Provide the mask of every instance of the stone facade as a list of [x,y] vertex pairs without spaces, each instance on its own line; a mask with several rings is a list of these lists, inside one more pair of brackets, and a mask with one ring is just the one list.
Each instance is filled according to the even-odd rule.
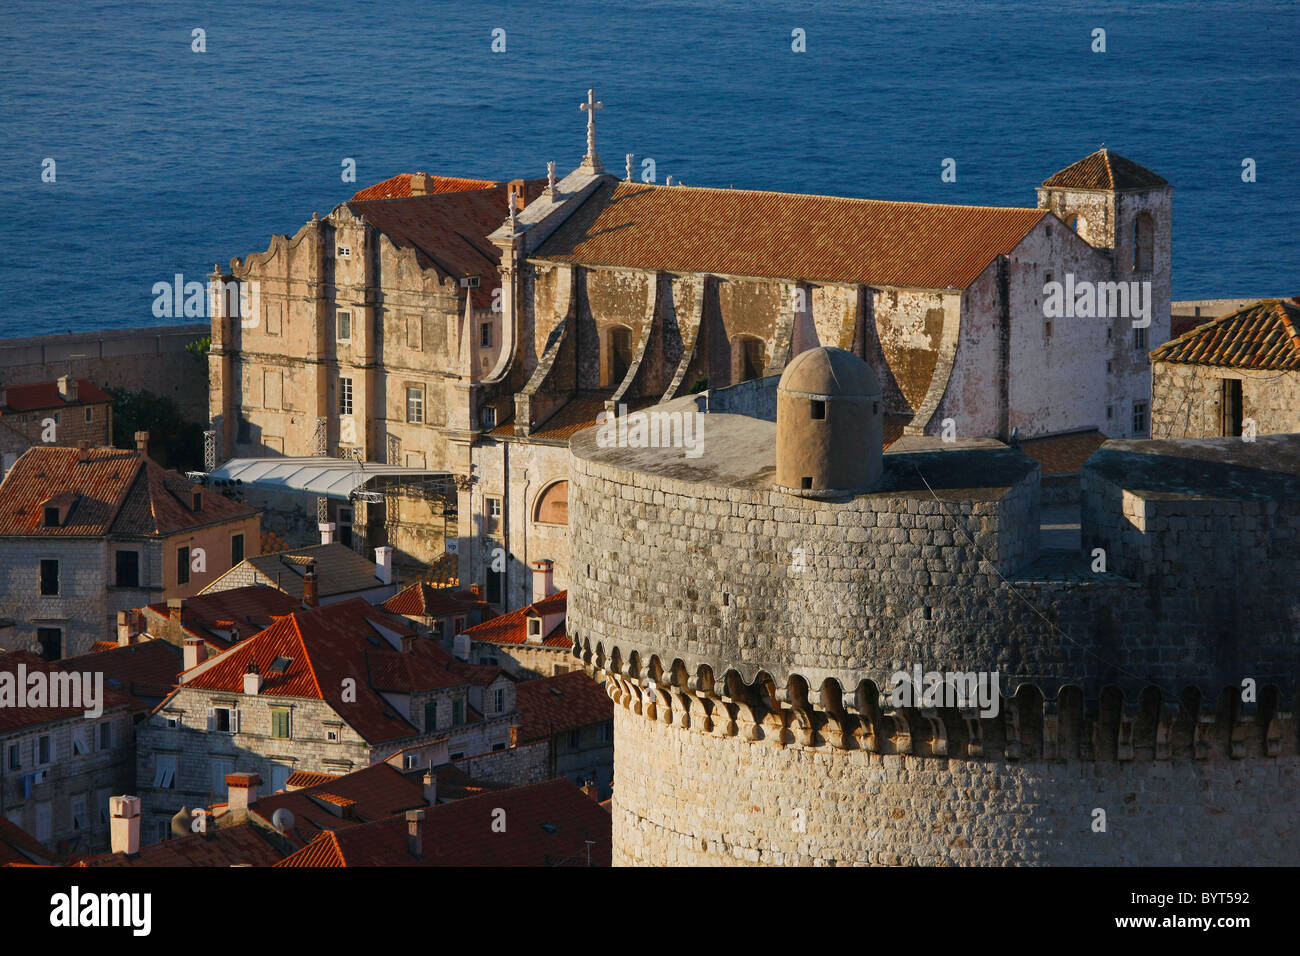
[[1256,434],[1300,433],[1300,372],[1191,364],[1156,361],[1153,372],[1152,417],[1152,436],[1158,438],[1199,438],[1218,437],[1225,434],[1224,407],[1224,382],[1233,380],[1240,381],[1241,417],[1254,421]]

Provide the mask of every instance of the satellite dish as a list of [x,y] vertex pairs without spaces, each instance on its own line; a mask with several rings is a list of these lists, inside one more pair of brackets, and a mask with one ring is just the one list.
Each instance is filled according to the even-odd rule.
[[277,831],[284,833],[294,825],[294,818],[292,813],[286,808],[280,808],[275,811],[272,817],[272,824]]

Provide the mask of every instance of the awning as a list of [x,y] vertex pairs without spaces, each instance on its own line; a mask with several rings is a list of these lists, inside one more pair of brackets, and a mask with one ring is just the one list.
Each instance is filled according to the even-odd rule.
[[229,460],[206,475],[209,483],[230,482],[261,489],[294,493],[350,501],[359,493],[397,486],[406,490],[432,492],[455,501],[453,479],[451,472],[323,457],[284,457],[280,458],[246,458]]

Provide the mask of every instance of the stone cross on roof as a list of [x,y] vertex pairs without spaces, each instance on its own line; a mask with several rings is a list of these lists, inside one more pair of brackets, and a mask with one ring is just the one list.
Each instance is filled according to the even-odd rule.
[[554,161],[547,161],[547,191],[553,195],[556,185],[556,165]]
[[603,109],[603,103],[594,99],[594,91],[589,89],[586,103],[580,104],[580,110],[588,113],[587,130],[587,152],[582,161],[582,165],[597,173],[603,172],[603,167],[596,152],[595,141],[595,111]]

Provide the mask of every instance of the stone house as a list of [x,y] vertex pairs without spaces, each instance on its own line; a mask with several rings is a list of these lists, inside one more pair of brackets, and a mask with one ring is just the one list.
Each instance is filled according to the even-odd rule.
[[493,614],[482,598],[481,589],[476,585],[465,591],[448,588],[436,588],[423,581],[417,581],[382,603],[384,610],[404,617],[424,636],[434,639],[445,650],[451,651],[453,638]]
[[30,446],[45,444],[74,447],[83,441],[94,447],[112,447],[112,405],[110,396],[88,379],[63,376],[56,380],[0,386],[0,473],[7,470]]
[[116,612],[197,593],[226,570],[259,551],[259,515],[254,509],[198,487],[179,474],[160,467],[146,455],[147,433],[139,433],[137,449],[34,446],[17,461],[0,486],[0,615],[8,624],[0,630],[0,646],[11,649],[40,645],[43,656],[54,658],[87,652],[96,641],[116,639]]
[[1153,351],[1152,435],[1159,438],[1202,438],[1300,432],[1300,303],[1296,300],[1265,299],[1196,327]]
[[337,604],[295,611],[215,657],[204,659],[204,642],[190,638],[181,686],[140,726],[137,771],[147,833],[164,832],[180,806],[207,805],[226,798],[226,775],[238,772],[258,774],[272,793],[282,790],[293,772],[344,773],[383,761],[394,751],[444,738],[457,755],[508,748],[517,717],[513,680],[499,669],[460,663],[400,618],[355,597]]
[[306,601],[307,573],[310,567],[314,577],[316,603],[326,605],[359,597],[376,604],[393,595],[397,589],[391,564],[393,549],[387,546],[376,549],[376,561],[372,563],[337,541],[250,557],[220,576],[203,589],[203,595],[253,586],[271,587],[301,601]]
[[579,786],[594,784],[601,799],[607,799],[612,793],[614,761],[614,705],[602,682],[595,681],[579,669],[556,676],[521,682],[518,687],[518,705],[522,720],[518,737],[521,744],[544,740],[550,744],[549,776],[565,776]]
[[[61,853],[86,852],[107,846],[109,835],[108,801],[111,794],[129,789],[134,783],[133,699],[108,685],[100,674],[99,691],[93,690],[98,654],[57,666],[25,651],[0,654],[0,761],[4,762],[0,783],[0,814],[47,847]],[[78,695],[86,691],[98,697],[98,709],[84,696],[54,698],[55,676],[89,676],[92,682],[87,688],[84,677],[76,682]],[[27,689],[33,674],[42,673],[49,693],[38,706],[26,695],[24,706],[12,694]]]
[[455,640],[454,653],[475,663],[500,666],[521,680],[567,673],[574,666],[571,657],[572,642],[565,630],[566,591],[550,593],[549,562],[537,562],[533,577],[537,591],[532,603],[469,628]]

